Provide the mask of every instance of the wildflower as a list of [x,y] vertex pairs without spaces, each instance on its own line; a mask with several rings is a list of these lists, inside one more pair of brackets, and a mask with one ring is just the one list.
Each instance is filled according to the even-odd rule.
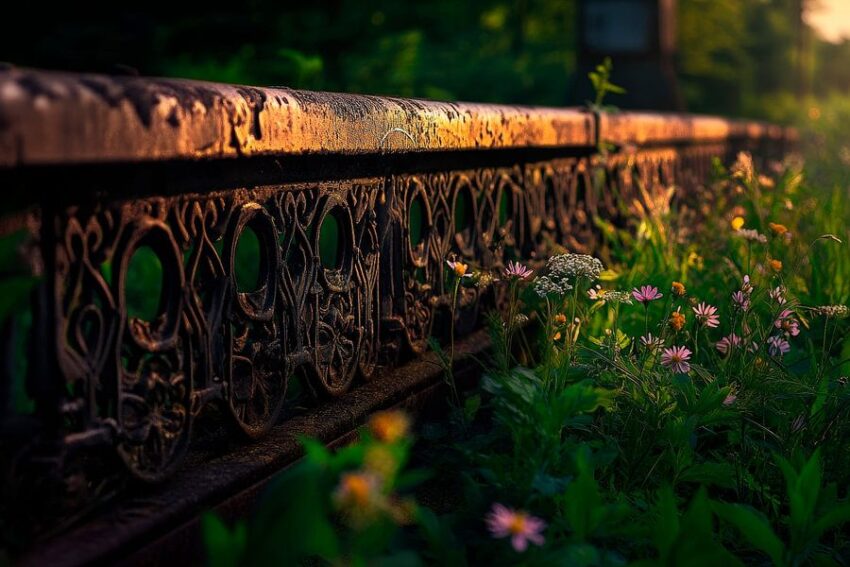
[[558,281],[554,280],[548,276],[538,276],[534,282],[534,290],[537,295],[542,298],[552,295],[562,296],[574,288],[565,280]]
[[547,263],[547,268],[551,274],[563,278],[586,278],[592,281],[598,279],[604,267],[600,260],[591,256],[582,254],[562,254],[551,257]]
[[588,297],[592,300],[604,300],[603,296],[607,293],[606,290],[602,289],[600,285],[597,285],[587,291]]
[[767,339],[768,351],[771,356],[780,356],[790,352],[790,343],[780,336],[772,336]]
[[737,234],[746,240],[751,241],[762,243],[767,243],[767,237],[754,229],[742,229],[737,231],[736,235]]
[[742,229],[745,223],[745,219],[741,216],[737,216],[732,219],[731,223],[730,223],[733,229],[733,230],[738,231]]
[[559,313],[555,315],[553,319],[555,324],[560,326],[561,325],[565,325],[567,321],[567,316],[561,313]]
[[741,291],[746,294],[751,294],[753,290],[753,286],[751,284],[750,275],[744,275],[742,284]]
[[656,287],[645,285],[640,288],[641,289],[635,288],[631,292],[634,299],[645,304],[645,305],[649,302],[659,299],[664,296]]
[[729,353],[732,349],[741,345],[743,340],[739,336],[732,332],[731,334],[723,338],[719,341],[715,345],[718,351],[724,355]]
[[686,289],[684,285],[680,282],[674,281],[671,286],[671,292],[675,295],[681,297],[686,294]]
[[734,393],[730,392],[724,399],[722,403],[723,403],[724,406],[731,406],[737,400],[737,396]]
[[749,182],[753,180],[755,175],[755,170],[751,154],[742,151],[738,153],[736,160],[730,169],[733,178],[740,179],[746,182]]
[[774,180],[768,176],[763,174],[758,176],[758,181],[761,186],[767,188],[774,188],[775,184]]
[[661,359],[661,364],[670,369],[675,373],[685,374],[689,372],[690,368],[689,360],[692,352],[684,346],[674,346],[669,348],[664,349]]
[[529,278],[533,274],[533,270],[518,262],[508,261],[506,268],[504,270],[504,275],[509,278],[520,279],[524,280]]
[[773,234],[777,236],[781,236],[788,232],[788,228],[784,225],[772,222],[768,224],[768,225]]
[[553,337],[553,342],[556,341],[560,340],[562,337],[562,333],[557,331]]
[[786,303],[785,294],[787,290],[784,286],[778,286],[771,291],[770,290],[768,294],[771,300],[775,301],[777,304],[782,305]]
[[499,280],[492,274],[488,272],[482,271],[476,271],[471,274],[472,281],[475,286],[481,288],[486,288]]
[[842,318],[847,317],[850,311],[846,305],[825,305],[815,308],[815,312],[827,318]]
[[664,340],[660,337],[654,337],[650,332],[646,335],[641,337],[640,341],[645,348],[650,351],[654,351],[664,346]]
[[446,262],[449,267],[454,273],[458,278],[467,277],[471,277],[471,274],[467,274],[469,266],[459,261],[454,261],[446,260]]
[[671,327],[676,331],[680,331],[684,326],[686,322],[686,316],[680,312],[680,307],[675,311],[670,314],[669,323]]
[[517,511],[506,507],[496,502],[485,518],[487,527],[492,537],[499,539],[510,537],[512,546],[516,552],[522,552],[526,550],[529,542],[539,546],[545,542],[542,533],[546,527],[546,523],[541,519],[522,511]]
[[783,266],[782,262],[779,260],[775,259],[771,259],[769,262],[769,267],[776,272],[780,272],[782,270]]
[[795,336],[799,335],[800,332],[799,327],[799,321],[793,316],[794,314],[791,310],[785,309],[779,314],[778,318],[774,321],[774,325],[777,329],[781,329],[786,335]]
[[364,457],[364,467],[369,471],[374,473],[384,479],[390,478],[397,473],[400,464],[398,459],[389,446],[376,444],[369,447],[366,451]]
[[353,510],[362,510],[373,507],[379,494],[380,488],[380,481],[379,477],[372,473],[366,472],[350,472],[342,475],[339,483],[333,495],[333,499],[339,508]]
[[410,421],[406,414],[397,410],[389,410],[376,413],[369,419],[368,426],[375,438],[381,441],[389,443],[394,443],[402,439],[407,436],[410,425]]
[[743,311],[749,310],[750,306],[750,300],[749,296],[742,291],[737,291],[732,294],[732,298],[734,307]]
[[697,306],[692,308],[699,322],[709,328],[715,328],[719,326],[719,317],[717,314],[717,308],[702,302]]
[[693,251],[689,255],[687,260],[689,267],[695,267],[698,271],[702,271],[704,267],[704,258],[700,255]]
[[522,326],[529,322],[529,317],[525,314],[524,313],[520,313],[515,315],[513,322],[513,324],[517,326]]

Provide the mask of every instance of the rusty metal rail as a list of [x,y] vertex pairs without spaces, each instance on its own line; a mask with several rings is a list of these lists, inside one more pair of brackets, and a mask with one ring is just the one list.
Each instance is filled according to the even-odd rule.
[[[744,149],[763,159],[780,159],[794,141],[794,132],[773,126],[708,117],[630,113],[599,115],[580,110],[451,103],[223,85],[186,81],[9,70],[0,72],[0,179],[5,203],[0,232],[11,247],[0,270],[5,291],[34,275],[29,293],[1,324],[4,358],[0,378],[0,465],[4,474],[3,527],[8,533],[18,521],[44,533],[102,499],[123,478],[157,483],[172,476],[190,449],[197,420],[227,421],[249,438],[260,438],[282,420],[288,381],[297,375],[319,400],[339,396],[361,383],[386,379],[388,370],[424,354],[427,338],[454,324],[460,337],[480,328],[481,314],[499,301],[498,287],[464,288],[458,320],[449,322],[443,261],[452,254],[484,269],[498,270],[510,257],[538,261],[560,244],[574,251],[593,251],[601,237],[593,224],[596,215],[626,226],[635,203],[647,206],[671,184],[685,198],[707,180],[714,156],[725,160]],[[153,279],[154,309],[136,307],[139,273]]]

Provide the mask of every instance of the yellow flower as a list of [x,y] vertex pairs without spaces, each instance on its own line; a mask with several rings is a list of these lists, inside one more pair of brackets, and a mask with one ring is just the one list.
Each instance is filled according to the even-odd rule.
[[772,188],[776,185],[774,181],[771,177],[762,174],[758,176],[758,181],[761,186],[767,188]]
[[776,272],[778,272],[782,270],[783,266],[782,262],[780,260],[772,259],[769,262],[770,267]]
[[553,338],[553,341],[557,341],[561,339],[562,335],[560,332],[556,332]]
[[677,308],[677,311],[671,313],[669,321],[670,326],[677,332],[681,330],[684,326],[686,322],[686,317]]
[[455,274],[459,277],[461,277],[465,275],[468,268],[468,266],[467,265],[460,262],[456,262],[454,266],[454,270]]
[[731,224],[732,228],[736,231],[740,230],[744,226],[745,222],[744,218],[740,216],[737,216],[732,219]]
[[778,236],[783,235],[788,232],[787,227],[781,224],[771,222],[768,226],[773,233]]
[[686,289],[684,285],[680,282],[674,281],[671,286],[671,290],[673,294],[681,297],[686,294]]
[[406,437],[410,426],[410,422],[406,414],[398,410],[380,411],[373,415],[368,422],[368,426],[375,438],[384,442],[393,443]]
[[554,316],[554,323],[557,325],[562,325],[566,324],[567,319],[565,315],[560,313]]
[[704,267],[704,258],[695,252],[691,252],[688,257],[687,261],[689,266],[694,267],[698,270],[702,271]]
[[385,479],[394,475],[398,469],[398,461],[391,448],[385,445],[373,445],[367,449],[364,458],[364,467]]
[[334,499],[340,507],[366,508],[372,502],[379,486],[376,477],[367,473],[359,472],[342,474],[340,481],[334,494]]

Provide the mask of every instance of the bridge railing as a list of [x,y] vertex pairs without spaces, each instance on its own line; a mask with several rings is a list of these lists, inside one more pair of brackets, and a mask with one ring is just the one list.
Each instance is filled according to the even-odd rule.
[[456,321],[450,321],[444,261],[451,256],[484,270],[498,270],[512,257],[536,263],[558,247],[590,253],[600,244],[596,216],[626,226],[634,206],[649,206],[672,185],[685,201],[706,184],[715,157],[727,161],[744,149],[761,159],[780,159],[794,142],[794,132],[773,126],[701,116],[625,113],[600,115],[583,110],[453,103],[236,86],[187,81],[7,70],[0,73],[0,178],[5,204],[2,219],[3,363],[0,373],[0,442],[6,509],[34,516],[66,514],[101,495],[100,488],[117,475],[161,482],[178,467],[192,444],[194,422],[210,412],[250,437],[260,437],[281,420],[288,383],[297,375],[319,400],[339,395],[365,381],[380,381],[388,369],[425,353],[429,336],[443,337],[451,324],[459,337],[481,327],[483,313],[500,300],[499,286],[464,287]]

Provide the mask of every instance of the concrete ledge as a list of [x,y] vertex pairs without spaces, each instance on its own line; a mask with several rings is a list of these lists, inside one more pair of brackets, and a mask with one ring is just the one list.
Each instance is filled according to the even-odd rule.
[[794,129],[761,122],[724,119],[719,117],[686,114],[635,112],[604,114],[599,116],[598,132],[602,141],[617,144],[633,144],[638,146],[672,144],[712,143],[733,139],[746,139],[752,141],[791,141],[796,140],[797,135]]
[[593,146],[596,140],[593,116],[581,110],[435,102],[421,100],[237,86],[196,81],[84,75],[16,69],[0,72],[0,167],[43,164],[190,159],[290,154],[294,155],[340,153],[350,154],[536,147]]

